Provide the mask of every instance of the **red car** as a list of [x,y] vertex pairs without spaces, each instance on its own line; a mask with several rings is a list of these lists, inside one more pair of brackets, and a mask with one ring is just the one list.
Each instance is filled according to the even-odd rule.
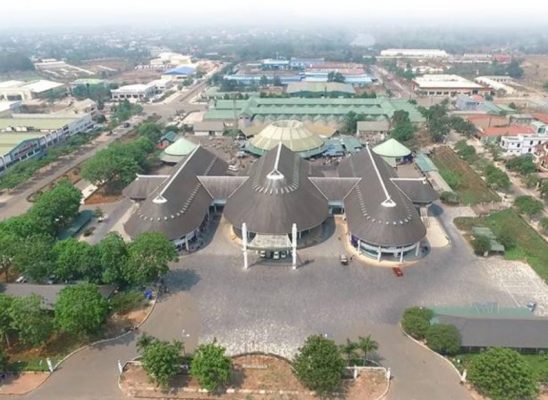
[[393,267],[392,269],[394,273],[397,277],[401,277],[403,276],[403,272],[400,267]]

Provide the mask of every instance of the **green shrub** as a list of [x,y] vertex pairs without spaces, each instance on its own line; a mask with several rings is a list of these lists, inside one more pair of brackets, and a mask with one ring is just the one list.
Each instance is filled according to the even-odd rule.
[[443,192],[442,192],[440,196],[440,200],[445,204],[451,205],[455,205],[459,203],[459,199],[458,194],[454,192],[445,191]]
[[428,330],[425,336],[427,344],[432,350],[444,355],[453,355],[459,352],[461,345],[461,339],[459,331],[454,325],[446,324],[433,324]]
[[548,233],[548,217],[542,217],[540,221],[540,226],[544,233]]
[[535,399],[538,392],[538,389],[532,368],[519,353],[511,349],[499,348],[491,348],[472,359],[468,373],[468,379],[480,393],[488,396],[494,400]]
[[520,196],[515,199],[514,204],[518,210],[522,214],[526,214],[531,217],[537,215],[543,210],[544,206],[542,202],[533,198],[532,196]]
[[497,236],[497,241],[501,243],[505,248],[505,250],[511,249],[515,247],[517,243],[514,235],[510,229],[505,229],[503,228],[499,233]]
[[479,235],[480,236],[476,236],[472,242],[472,244],[475,254],[482,256],[486,253],[488,253],[491,249],[491,243],[489,238],[485,236]]
[[433,311],[427,308],[421,307],[412,307],[405,310],[403,314],[401,322],[403,330],[408,334],[414,338],[420,340],[424,338],[427,332],[430,327],[430,321],[433,316]]

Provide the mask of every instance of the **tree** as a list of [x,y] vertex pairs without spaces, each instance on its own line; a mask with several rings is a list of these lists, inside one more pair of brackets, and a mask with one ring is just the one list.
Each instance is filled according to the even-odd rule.
[[507,250],[514,248],[516,245],[516,240],[512,227],[508,226],[503,226],[500,230],[497,235],[497,241],[502,244],[505,248]]
[[124,276],[126,281],[134,285],[140,285],[152,282],[156,280],[169,271],[168,263],[172,261],[176,261],[178,256],[175,246],[162,234],[155,232],[141,233],[129,246],[128,251],[129,258],[127,266],[124,270]]
[[101,281],[101,270],[100,265],[97,259],[97,253],[94,247],[87,243],[73,238],[69,238],[55,243],[52,250],[54,259],[53,264],[52,273],[55,278],[62,281],[70,281],[82,279],[97,283]]
[[348,339],[346,339],[346,343],[344,344],[339,345],[339,349],[342,354],[344,354],[347,361],[347,363],[349,366],[351,361],[357,358],[357,356],[358,346],[356,342],[353,342]]
[[440,194],[440,200],[445,204],[447,204],[454,205],[459,203],[459,200],[458,195],[454,192],[445,191]]
[[397,123],[394,127],[391,132],[391,137],[398,141],[403,142],[407,141],[413,138],[415,132],[415,128],[410,121],[405,122]]
[[13,263],[21,273],[30,279],[39,282],[43,282],[50,274],[53,266],[52,249],[54,240],[51,236],[45,235],[35,235],[27,238],[19,243],[13,259]]
[[477,235],[472,242],[472,246],[474,250],[475,254],[482,256],[489,252],[491,249],[491,242],[489,238],[483,235]]
[[42,298],[34,294],[26,297],[18,297],[13,299],[9,309],[9,313],[11,320],[10,328],[17,333],[17,337],[23,344],[33,346],[38,346],[44,343],[50,335],[52,330],[52,320],[47,311],[42,308]]
[[514,201],[514,205],[518,210],[521,214],[525,214],[531,217],[539,214],[543,210],[544,206],[542,202],[533,198],[532,196],[518,196]]
[[430,321],[433,316],[433,311],[427,308],[421,307],[412,307],[405,310],[403,314],[401,322],[403,330],[408,334],[414,338],[420,340],[424,338],[430,326]]
[[502,348],[492,348],[481,353],[472,359],[468,373],[468,378],[478,391],[494,400],[535,399],[538,392],[538,389],[533,372],[530,366],[520,354],[514,350]]
[[97,332],[104,322],[108,313],[108,302],[100,293],[96,285],[90,284],[78,284],[80,285],[68,286],[62,289],[54,308],[55,318],[55,324],[62,330],[70,334],[78,336]]
[[264,87],[268,85],[268,77],[267,79],[266,75],[262,75],[260,79],[260,86]]
[[99,151],[92,157],[85,162],[81,171],[81,176],[86,179],[95,184],[100,185],[104,183],[108,183],[109,187],[112,191],[119,190],[131,182],[135,177],[137,173],[141,171],[139,164],[131,157],[129,153],[125,154],[113,151],[110,147]]
[[199,345],[193,355],[190,371],[191,376],[197,379],[201,387],[213,392],[220,387],[227,384],[230,378],[232,363],[230,358],[225,355],[225,348],[219,345],[215,341],[212,343]]
[[493,164],[489,163],[485,168],[484,171],[486,179],[488,186],[494,189],[508,190],[511,186],[511,182],[508,176],[505,172],[498,168]]
[[336,82],[343,83],[345,82],[345,78],[343,74],[339,72],[331,71],[328,74],[327,78],[328,82]]
[[151,339],[142,349],[141,354],[141,359],[143,367],[151,379],[158,385],[163,387],[167,387],[170,380],[180,371],[180,367],[183,359],[181,352],[183,347],[183,343],[179,341],[168,342],[155,339]]
[[124,275],[125,267],[128,261],[128,250],[127,245],[121,236],[116,233],[112,232],[107,234],[96,247],[97,257],[102,273],[102,280],[106,283],[113,283],[123,287],[127,285]]
[[7,355],[6,355],[3,347],[0,347],[0,372],[6,371],[8,366],[8,359]]
[[372,335],[369,335],[365,337],[358,337],[357,348],[363,353],[364,367],[366,362],[367,356],[370,353],[378,350],[378,342],[375,341],[371,336]]
[[51,234],[55,234],[60,232],[65,227],[78,215],[82,193],[67,180],[63,179],[58,183],[52,189],[40,194],[29,212],[30,216],[44,225]]
[[156,123],[152,122],[145,122],[139,126],[138,131],[139,135],[147,138],[153,143],[158,143],[162,135],[162,131],[161,126]]
[[19,238],[15,235],[9,232],[3,231],[0,230],[0,273],[4,272],[5,276],[5,281],[8,282],[8,273],[13,261],[19,247]]
[[19,52],[15,51],[10,51],[4,50],[0,55],[0,73],[5,73],[17,71],[27,71],[34,70],[34,66],[31,60],[25,55]]
[[508,65],[506,68],[507,74],[513,78],[517,78],[518,79],[522,77],[524,72],[521,66],[519,65],[521,64],[520,60],[514,59],[512,59],[512,60]]
[[536,168],[532,155],[528,154],[526,155],[522,155],[511,159],[506,162],[506,166],[509,170],[518,172],[522,175],[525,175],[533,173],[536,171]]
[[433,324],[427,331],[425,337],[428,347],[437,352],[443,355],[453,355],[459,352],[461,345],[461,339],[459,331],[454,325],[446,324]]
[[321,395],[326,394],[335,390],[340,386],[343,374],[345,364],[335,343],[331,340],[319,335],[314,335],[307,338],[306,342],[299,350],[293,364],[296,376],[306,387],[317,392]]
[[[11,331],[12,319],[9,311],[13,300],[14,299],[10,296],[0,293],[0,341],[5,340],[9,347],[9,335]],[[0,346],[0,349],[4,347]]]

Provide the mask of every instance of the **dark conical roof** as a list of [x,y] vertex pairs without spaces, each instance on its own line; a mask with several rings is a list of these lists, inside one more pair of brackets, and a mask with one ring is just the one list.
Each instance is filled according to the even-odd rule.
[[198,179],[198,175],[221,175],[225,173],[227,168],[227,163],[199,145],[190,155],[174,167],[174,173],[152,192],[148,196],[139,208],[124,225],[126,231],[132,238],[143,232],[155,231],[163,233],[170,240],[178,239],[198,228],[203,220],[213,199],[210,194]]
[[227,200],[224,211],[227,219],[235,226],[240,227],[245,222],[249,231],[254,233],[277,235],[290,233],[293,223],[297,224],[298,231],[314,228],[324,222],[328,215],[328,200],[308,178],[310,167],[309,163],[280,143],[278,146],[268,152],[251,166],[249,179],[238,188]]
[[367,243],[380,246],[404,246],[413,244],[421,240],[426,234],[426,230],[412,202],[395,184],[391,179],[395,174],[389,165],[379,156],[366,147],[364,150],[342,161],[339,167],[339,176],[344,177],[360,177],[361,179],[344,198],[345,211],[350,232]]

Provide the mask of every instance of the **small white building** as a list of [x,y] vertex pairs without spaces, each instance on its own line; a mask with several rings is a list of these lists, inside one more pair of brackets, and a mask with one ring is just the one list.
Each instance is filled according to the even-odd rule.
[[445,50],[437,49],[386,49],[381,51],[379,58],[395,58],[418,59],[444,59],[448,58],[448,54]]
[[156,94],[156,88],[153,82],[146,84],[135,84],[123,86],[120,87],[111,91],[112,100],[117,101],[122,101],[127,100],[131,102],[144,102],[149,98]]
[[501,148],[504,150],[505,156],[516,156],[534,153],[536,147],[543,144],[548,142],[548,133],[544,133],[540,134],[523,135],[511,136],[502,136],[500,144]]
[[413,79],[413,89],[421,95],[434,96],[450,96],[452,97],[463,94],[468,95],[480,94],[485,92],[489,92],[492,90],[488,88],[457,75],[449,74],[427,74]]

